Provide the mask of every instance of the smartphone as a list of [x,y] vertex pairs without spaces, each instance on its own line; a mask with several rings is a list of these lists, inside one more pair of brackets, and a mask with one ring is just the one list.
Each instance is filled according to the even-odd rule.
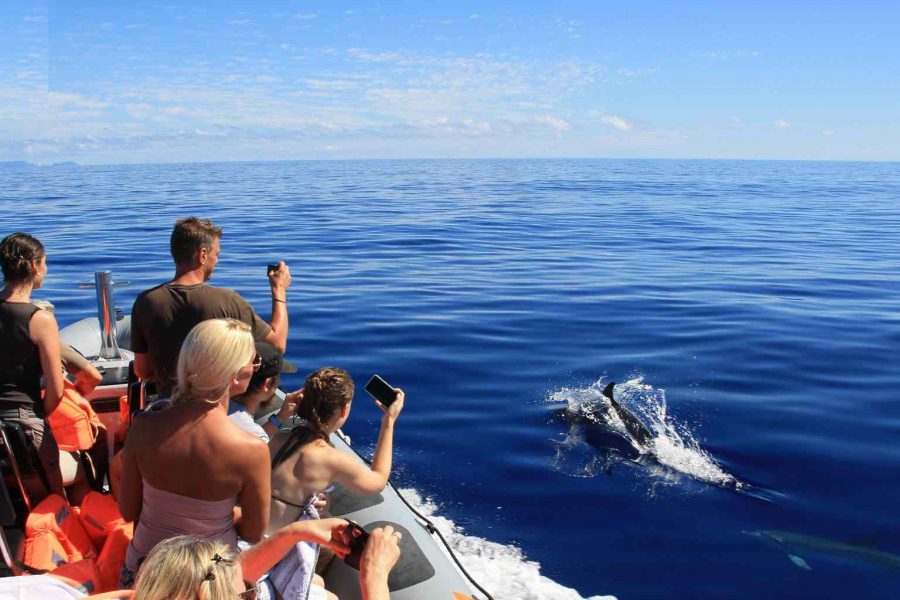
[[350,535],[350,553],[344,558],[344,562],[355,569],[359,570],[361,557],[369,537],[369,533],[364,530],[360,525],[348,519],[347,531]]
[[396,399],[397,394],[391,386],[386,381],[376,374],[369,381],[365,387],[365,391],[376,400],[380,401],[382,405],[386,407],[391,405]]
[[268,264],[267,267],[267,275],[273,272],[273,271],[277,271],[279,267],[279,264]]

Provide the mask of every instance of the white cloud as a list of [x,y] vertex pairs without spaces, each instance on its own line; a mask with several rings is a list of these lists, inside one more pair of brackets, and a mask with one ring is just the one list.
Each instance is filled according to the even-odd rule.
[[821,135],[828,137],[834,136],[835,135],[834,131],[830,130],[823,130],[821,133]]
[[564,120],[549,115],[544,117],[544,121],[553,129],[560,132],[569,130],[572,126]]
[[632,126],[622,118],[614,115],[609,115],[611,116],[606,116],[600,119],[602,123],[609,125],[618,130],[623,131],[627,131],[632,129]]
[[24,16],[23,21],[28,22],[44,22],[47,18],[43,15],[30,15],[25,17]]
[[741,118],[734,115],[730,117],[730,121],[732,125],[739,127],[743,125],[743,122]]
[[314,19],[318,17],[318,13],[298,13],[294,15],[294,19],[303,20],[309,20]]
[[469,16],[469,19],[474,20],[481,18],[481,15],[476,13],[474,13]]
[[72,93],[49,92],[48,96],[50,104],[57,108],[63,108],[68,107],[94,109],[101,108],[106,108],[110,106],[110,103],[96,100]]
[[773,122],[773,126],[779,129],[788,129],[792,128],[792,124],[784,119],[778,119]]

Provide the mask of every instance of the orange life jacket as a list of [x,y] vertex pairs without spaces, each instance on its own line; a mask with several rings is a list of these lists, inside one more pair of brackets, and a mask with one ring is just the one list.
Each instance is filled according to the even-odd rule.
[[100,586],[99,590],[114,590],[118,583],[121,570],[125,562],[127,550],[134,533],[134,524],[122,521],[115,525],[110,532],[97,561]]
[[97,436],[97,424],[99,420],[90,403],[82,397],[72,383],[66,380],[62,399],[55,409],[47,417],[54,437],[60,450],[70,452],[90,449],[95,443]]
[[95,548],[101,548],[112,530],[119,524],[125,522],[119,510],[116,500],[112,495],[91,491],[83,499],[78,513],[82,526],[90,537]]
[[99,587],[99,576],[96,565],[93,559],[86,559],[64,564],[54,569],[47,574],[60,580],[72,587],[86,594],[101,591]]
[[96,551],[88,534],[83,527],[78,516],[62,497],[52,494],[36,505],[26,519],[25,533],[27,537],[32,537],[43,531],[48,531],[56,538],[66,554],[67,561],[75,561],[96,556]]
[[43,530],[28,536],[25,540],[22,562],[29,567],[43,571],[49,571],[69,562],[68,553],[58,539],[51,531]]

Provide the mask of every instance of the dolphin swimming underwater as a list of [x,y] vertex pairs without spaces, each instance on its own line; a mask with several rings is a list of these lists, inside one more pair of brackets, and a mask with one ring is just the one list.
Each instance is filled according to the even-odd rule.
[[764,542],[786,551],[790,560],[797,566],[807,570],[812,570],[805,559],[799,556],[800,552],[807,551],[845,558],[851,558],[886,567],[896,571],[900,571],[900,556],[870,548],[835,541],[797,533],[775,530],[761,530],[744,533],[759,539]]
[[602,395],[608,399],[613,410],[622,422],[629,434],[639,445],[645,449],[649,449],[652,445],[655,436],[649,430],[636,416],[625,408],[615,400],[613,393],[615,382],[610,382],[602,391]]

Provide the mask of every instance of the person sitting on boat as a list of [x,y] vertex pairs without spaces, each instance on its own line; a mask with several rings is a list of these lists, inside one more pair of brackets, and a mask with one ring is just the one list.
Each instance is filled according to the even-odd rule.
[[188,332],[199,322],[214,318],[233,318],[248,324],[252,329],[254,340],[270,342],[281,351],[285,351],[288,332],[288,322],[286,293],[292,281],[288,265],[280,261],[278,269],[268,273],[272,296],[272,315],[269,325],[257,315],[248,302],[232,290],[213,286],[206,283],[210,278],[218,261],[222,231],[209,220],[189,217],[177,221],[172,233],[170,244],[176,271],[173,280],[142,292],[134,302],[131,318],[131,348],[135,353],[134,365],[137,376],[143,379],[156,380],[160,397],[168,397],[174,388],[176,367],[179,349]]
[[[65,496],[60,466],[59,448],[44,418],[60,403],[65,386],[61,366],[59,332],[57,322],[52,314],[33,305],[30,301],[32,290],[40,288],[47,273],[46,251],[40,241],[26,233],[18,232],[5,237],[0,244],[0,254],[4,283],[0,296],[0,416],[3,421],[18,423],[35,447],[47,481],[31,480],[24,482],[32,499],[39,502],[48,492]],[[42,376],[44,381],[45,391],[42,399],[41,390]]]
[[[108,592],[95,597],[104,599],[161,600],[228,600],[256,598],[263,600],[272,600],[276,597],[265,580],[257,583],[276,561],[295,544],[302,541],[322,544],[341,556],[349,552],[346,520],[332,518],[292,523],[236,557],[232,548],[220,542],[210,541],[194,536],[177,536],[159,543],[150,553],[138,572],[134,591]],[[400,556],[399,542],[402,535],[389,526],[372,530],[361,558],[359,579],[363,600],[389,600],[388,576]],[[0,578],[0,597],[48,600],[69,600],[93,598],[57,579],[52,574]]]
[[[329,436],[339,429],[349,417],[354,390],[352,378],[345,370],[326,366],[315,371],[305,381],[302,398],[297,407],[298,424],[290,430],[283,430],[269,443],[272,457],[272,511],[268,530],[273,531],[295,520],[316,519],[319,515],[315,505],[319,495],[334,481],[362,494],[379,494],[386,486],[391,470],[394,425],[404,405],[404,391],[395,387],[396,399],[388,408],[376,401],[383,414],[371,469],[356,461],[354,457],[333,447]],[[304,590],[311,588],[319,548],[308,544],[299,544],[270,574],[270,578],[283,596],[288,597],[286,590],[291,590],[290,597],[304,597]]]
[[272,414],[263,426],[256,423],[255,416],[259,411],[273,405],[280,382],[280,374],[285,373],[296,373],[297,369],[293,364],[287,361],[275,346],[266,342],[256,342],[256,351],[260,359],[260,368],[253,374],[246,392],[231,398],[228,407],[229,417],[242,429],[258,437],[268,444],[270,440],[290,417],[294,415],[298,398],[302,398],[302,389],[285,395],[284,403],[276,413]]
[[234,319],[214,319],[201,322],[189,332],[181,348],[177,369],[178,383],[170,407],[156,411],[146,411],[136,416],[127,437],[122,454],[122,474],[118,502],[123,518],[137,522],[120,581],[125,588],[130,585],[141,561],[159,541],[181,534],[195,535],[236,547],[238,536],[254,544],[261,539],[269,519],[270,491],[270,470],[268,448],[259,438],[243,431],[228,418],[226,408],[230,396],[245,391],[253,373],[259,366],[250,326]]

